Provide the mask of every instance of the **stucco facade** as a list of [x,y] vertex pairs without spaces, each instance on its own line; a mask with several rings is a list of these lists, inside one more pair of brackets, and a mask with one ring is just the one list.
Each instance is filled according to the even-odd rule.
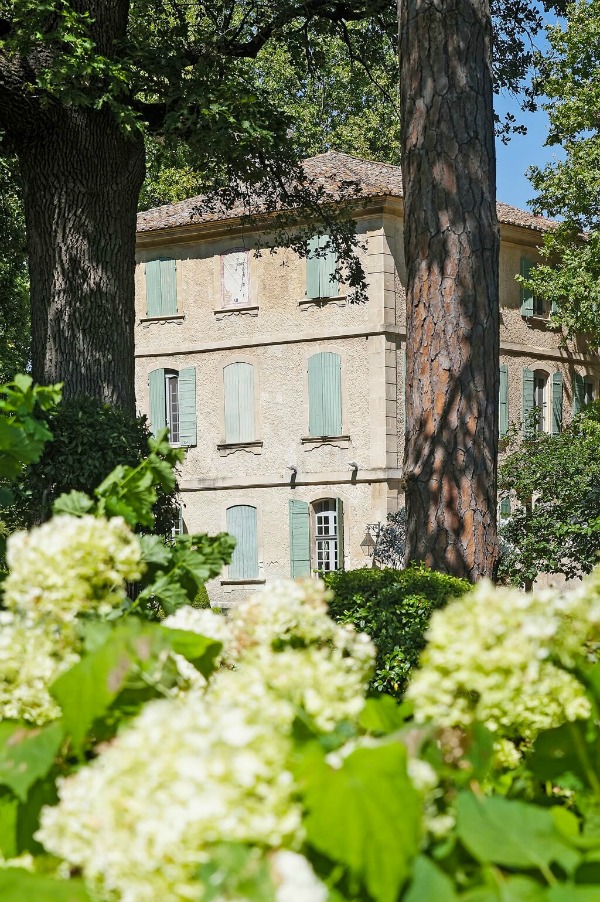
[[[234,215],[208,219],[185,217],[184,204],[140,214],[136,276],[136,395],[139,412],[150,414],[149,373],[195,367],[197,442],[189,449],[180,477],[184,524],[188,532],[225,530],[228,508],[238,505],[256,508],[258,568],[252,579],[231,578],[227,571],[208,588],[212,603],[225,606],[245,596],[258,582],[290,574],[290,500],[313,503],[322,499],[339,499],[344,507],[340,551],[346,569],[369,562],[362,545],[367,525],[381,522],[402,503],[402,466],[404,419],[403,351],[405,342],[405,269],[402,245],[402,201],[394,172],[389,191],[382,189],[365,199],[355,215],[361,248],[359,252],[368,281],[368,301],[356,304],[342,283],[335,297],[320,301],[306,298],[307,263],[290,249],[274,248],[254,255],[256,234],[244,230]],[[501,363],[508,366],[508,419],[519,424],[522,415],[523,369],[563,376],[562,423],[571,417],[573,372],[590,378],[597,397],[600,375],[599,359],[574,345],[565,348],[543,318],[525,318],[521,312],[521,291],[515,280],[524,254],[534,260],[546,222],[523,212],[523,224],[501,215],[500,288],[501,310]],[[321,438],[309,435],[308,360],[320,351],[339,355],[341,370],[341,434]],[[253,365],[253,441],[227,442],[223,397],[224,367],[239,362]],[[150,316],[148,309],[146,263],[165,258],[176,261],[177,310],[170,315]],[[248,249],[247,298],[241,306],[223,307],[223,261],[229,252]],[[311,565],[315,565],[314,522],[311,518]],[[385,174],[396,167],[378,167]]]

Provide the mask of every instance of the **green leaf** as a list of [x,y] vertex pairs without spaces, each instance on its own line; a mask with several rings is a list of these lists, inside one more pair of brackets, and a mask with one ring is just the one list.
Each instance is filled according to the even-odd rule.
[[14,857],[18,854],[17,837],[17,832],[18,810],[19,806],[18,799],[10,792],[0,790],[0,855],[6,859]]
[[452,880],[445,874],[428,858],[420,855],[416,860],[414,865],[412,879],[406,895],[402,897],[402,902],[424,902],[429,899],[433,902],[456,902],[457,897]]
[[53,504],[52,509],[54,515],[63,514],[79,517],[84,515],[90,512],[94,506],[93,500],[85,493],[81,491],[73,490],[71,492],[60,495]]
[[523,877],[510,877],[506,879],[502,879],[498,872],[494,872],[494,879],[490,878],[490,886],[482,887],[471,890],[460,896],[460,902],[547,902],[546,888],[533,880]]
[[222,647],[222,643],[193,632],[164,627],[162,628],[166,635],[166,641],[174,652],[183,656],[194,665],[199,672],[207,678],[213,672],[215,661]]
[[80,880],[61,881],[20,869],[8,868],[0,871],[0,897],[3,902],[49,902],[90,902],[90,898],[83,884]]
[[171,553],[170,549],[159,535],[146,534],[139,537],[139,540],[142,552],[142,559],[144,563],[149,564],[166,565],[170,562]]
[[386,735],[394,732],[404,726],[406,719],[398,702],[390,695],[383,694],[379,696],[367,698],[364,708],[359,717],[360,726],[367,732]]
[[305,823],[308,844],[319,852],[346,866],[351,873],[362,880],[375,902],[394,902],[410,873],[410,864],[418,849],[420,820],[420,801],[408,778],[406,771],[406,749],[399,743],[389,743],[369,748],[359,748],[344,758],[338,768],[332,767],[312,752],[303,775],[305,804],[308,812]]
[[52,767],[63,738],[63,725],[59,722],[40,728],[30,727],[8,722],[0,722],[0,784],[9,787],[20,800],[25,801],[29,790],[36,781],[45,776]]
[[600,898],[600,886],[588,886],[569,883],[552,887],[548,890],[545,898],[546,902],[599,902]]
[[571,873],[580,861],[580,856],[572,847],[562,840],[555,828],[552,810],[515,800],[509,800],[498,796],[478,798],[473,793],[461,792],[457,801],[457,834],[464,845],[472,855],[482,863],[493,863],[508,867],[527,869],[536,868],[547,870],[552,862],[559,863],[567,873]]

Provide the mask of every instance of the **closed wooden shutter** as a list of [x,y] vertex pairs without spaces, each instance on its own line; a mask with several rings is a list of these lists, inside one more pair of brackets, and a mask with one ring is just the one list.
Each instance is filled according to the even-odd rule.
[[[534,302],[533,291],[525,286],[521,285],[521,314],[526,317],[532,317],[534,312]],[[526,278],[528,277],[533,264],[528,258],[522,256],[520,267],[520,275]]]
[[165,371],[163,368],[154,370],[149,373],[149,408],[151,431],[155,437],[160,430],[166,428],[166,404],[165,381]]
[[195,446],[197,442],[196,386],[196,367],[191,367],[180,370],[178,383],[179,389],[179,440],[181,445],[188,446]]
[[577,415],[585,405],[586,401],[585,392],[585,381],[584,377],[577,373],[573,373],[572,392],[572,396],[573,400],[572,409],[573,416]]
[[534,372],[527,368],[523,368],[523,393],[522,418],[523,434],[530,437],[534,431],[531,422],[531,414],[535,405],[535,381]]
[[339,436],[342,431],[341,365],[341,359],[339,354],[331,352],[323,352],[309,357],[308,366],[309,410],[309,436]]
[[297,500],[289,500],[290,561],[290,570],[292,578],[310,576],[311,571],[310,550],[310,525],[309,506],[306,502]]
[[248,505],[237,505],[227,509],[226,514],[227,532],[236,539],[236,545],[228,571],[230,579],[257,579],[259,574],[258,561],[257,513],[256,507]]
[[177,314],[176,260],[171,259],[159,259],[146,263],[146,281],[147,315],[151,317],[169,316]]
[[[339,281],[335,275],[337,263],[337,256],[333,248],[329,247],[326,251],[324,250],[330,243],[330,235],[315,235],[308,241],[308,252],[306,260],[306,294],[308,298],[316,299],[334,297],[339,294]],[[320,250],[321,254],[316,253]]]
[[509,426],[508,393],[508,365],[500,365],[500,372],[499,405],[499,431],[500,437],[506,436]]
[[563,384],[562,372],[557,372],[552,375],[551,398],[552,407],[551,428],[551,432],[554,436],[560,433],[562,429],[562,406]]
[[338,539],[338,551],[337,570],[344,570],[344,518],[343,503],[340,498],[336,498],[336,514],[337,524],[336,524]]
[[313,236],[308,243],[308,253],[306,259],[306,294],[308,299],[315,299],[320,297],[319,266],[320,262],[319,258],[314,254],[319,247],[319,236]]
[[224,399],[225,439],[226,443],[240,443],[254,441],[255,437],[254,390],[254,369],[252,365],[244,362],[231,363],[224,368]]

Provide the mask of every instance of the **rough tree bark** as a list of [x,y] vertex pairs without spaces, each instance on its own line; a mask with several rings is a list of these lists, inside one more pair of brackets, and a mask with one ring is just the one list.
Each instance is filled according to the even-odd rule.
[[399,16],[404,204],[404,245],[407,270],[407,331],[405,471],[407,520],[406,562],[422,561],[437,570],[474,580],[495,576],[497,561],[496,484],[497,470],[499,369],[498,228],[495,201],[496,194],[491,47],[491,20],[488,0],[398,0]]

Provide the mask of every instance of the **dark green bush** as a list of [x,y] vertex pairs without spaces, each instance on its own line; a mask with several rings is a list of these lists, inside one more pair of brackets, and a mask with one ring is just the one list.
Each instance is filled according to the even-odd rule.
[[334,572],[325,576],[325,581],[335,594],[330,604],[330,613],[340,623],[350,623],[371,636],[378,649],[376,668],[372,684],[374,690],[401,696],[405,688],[411,669],[417,664],[419,655],[425,645],[424,635],[432,612],[472,588],[468,582],[430,570],[423,566],[414,566],[404,570],[386,569],[363,569]]

